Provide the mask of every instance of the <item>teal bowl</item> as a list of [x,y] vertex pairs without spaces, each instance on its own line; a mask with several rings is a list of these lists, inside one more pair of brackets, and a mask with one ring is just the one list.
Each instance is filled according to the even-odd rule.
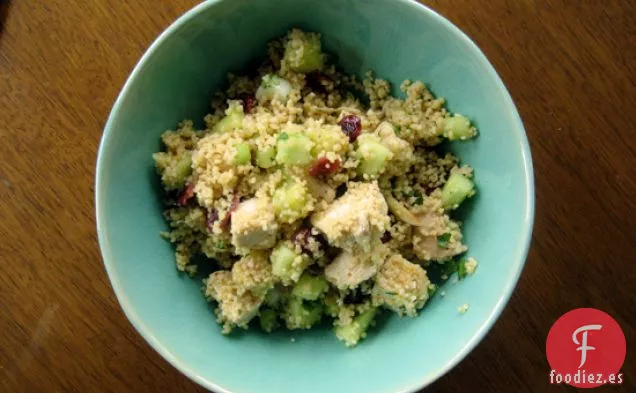
[[[124,312],[137,330],[160,355],[191,379],[212,391],[248,393],[317,392],[412,392],[428,385],[459,363],[489,331],[509,299],[522,271],[531,238],[534,210],[534,192],[531,156],[523,125],[507,90],[489,61],[471,40],[443,17],[415,2],[403,0],[208,0],[186,13],[156,39],[130,75],[110,114],[98,152],[96,177],[96,214],[100,248],[110,281]],[[404,79],[423,80],[436,94],[447,98],[451,109],[473,118],[481,133],[477,139],[451,147],[463,161],[474,165],[479,193],[463,212],[469,253],[481,263],[475,275],[454,285],[451,279],[445,286],[446,297],[435,297],[416,318],[385,317],[372,329],[367,339],[354,349],[345,348],[327,328],[267,335],[255,330],[223,337],[210,305],[203,300],[199,283],[176,273],[172,247],[158,235],[166,226],[161,215],[161,197],[151,155],[160,149],[160,134],[184,118],[202,119],[213,93],[222,86],[226,72],[243,68],[252,59],[264,56],[266,42],[281,35],[294,26],[322,33],[324,46],[347,72],[362,76],[369,68],[398,85]],[[469,311],[461,316],[456,308],[468,302]]]

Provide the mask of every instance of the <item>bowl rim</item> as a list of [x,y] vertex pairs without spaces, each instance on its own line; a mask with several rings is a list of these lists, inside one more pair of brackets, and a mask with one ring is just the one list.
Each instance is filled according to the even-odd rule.
[[[398,392],[413,393],[433,383],[451,370],[465,358],[489,332],[509,301],[525,265],[531,242],[534,220],[535,198],[533,164],[528,140],[523,123],[511,96],[496,70],[478,46],[461,30],[447,19],[432,9],[414,0],[393,0],[413,8],[413,12],[420,12],[440,23],[477,56],[478,64],[493,80],[503,96],[520,145],[525,177],[525,209],[523,219],[524,232],[519,236],[520,242],[514,259],[516,266],[506,281],[507,285],[503,289],[501,296],[483,323],[474,332],[472,336],[456,354],[442,367],[425,375],[420,381],[406,388],[395,390]],[[108,277],[117,299],[124,313],[137,332],[143,337],[150,346],[175,368],[194,382],[211,391],[222,393],[236,393],[199,375],[183,360],[166,348],[154,334],[152,329],[141,320],[120,283],[119,277],[113,263],[106,228],[104,224],[104,188],[105,156],[109,155],[109,143],[112,137],[112,130],[118,122],[118,114],[133,81],[145,66],[148,60],[168,38],[202,11],[226,0],[208,0],[193,7],[180,16],[157,36],[136,64],[117,97],[106,122],[97,153],[95,180],[95,213],[99,247]]]

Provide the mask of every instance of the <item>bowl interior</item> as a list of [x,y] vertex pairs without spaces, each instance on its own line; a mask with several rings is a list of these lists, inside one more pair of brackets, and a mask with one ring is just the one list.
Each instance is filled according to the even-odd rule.
[[[481,339],[502,310],[518,278],[525,259],[531,231],[534,202],[530,156],[523,127],[507,91],[485,57],[462,33],[436,14],[413,2],[398,0],[222,0],[203,3],[176,22],[154,43],[132,74],[114,108],[105,130],[98,160],[96,195],[98,229],[103,256],[112,284],[126,314],[143,336],[170,362],[199,383],[218,391],[247,392],[381,392],[412,391],[434,380],[463,358]],[[383,317],[362,344],[353,350],[345,348],[326,327],[312,331],[280,332],[267,336],[257,330],[222,337],[211,307],[203,300],[199,283],[175,272],[172,247],[158,235],[167,228],[163,220],[160,191],[150,155],[160,149],[159,135],[185,117],[201,121],[213,92],[223,86],[225,72],[243,69],[250,59],[265,56],[265,43],[294,26],[323,33],[323,45],[346,71],[362,76],[369,68],[398,86],[403,79],[422,80],[450,103],[448,107],[472,118],[482,133],[476,140],[451,147],[464,162],[474,165],[479,193],[463,212],[469,254],[481,262],[476,274],[458,284],[447,283],[444,298],[435,297],[416,318]],[[470,311],[460,317],[456,307],[468,302]]]

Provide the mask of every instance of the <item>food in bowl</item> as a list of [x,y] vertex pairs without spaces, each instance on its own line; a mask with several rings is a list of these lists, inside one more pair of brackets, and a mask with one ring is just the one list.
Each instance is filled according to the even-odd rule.
[[468,250],[462,240],[461,223],[451,217],[454,209],[475,193],[472,169],[450,153],[441,154],[437,147],[444,141],[463,141],[478,134],[466,117],[448,112],[443,98],[437,98],[420,82],[403,81],[401,88],[406,98],[392,97],[389,83],[370,74],[361,82],[337,69],[322,50],[320,34],[293,29],[286,36],[269,43],[267,61],[242,76],[229,75],[229,87],[213,97],[212,112],[205,117],[205,129],[196,130],[192,121],[184,120],[176,130],[163,133],[164,150],[153,155],[166,195],[165,217],[171,229],[163,235],[176,246],[176,268],[195,276],[202,263],[195,262],[200,255],[217,270],[203,279],[204,297],[217,304],[216,313],[225,334],[236,327],[245,328],[255,319],[267,333],[283,325],[288,329],[307,329],[326,319],[332,319],[336,336],[348,346],[354,346],[363,338],[379,310],[389,310],[400,315],[415,316],[437,289],[426,271],[439,266],[474,272],[474,259],[467,266],[458,258]]

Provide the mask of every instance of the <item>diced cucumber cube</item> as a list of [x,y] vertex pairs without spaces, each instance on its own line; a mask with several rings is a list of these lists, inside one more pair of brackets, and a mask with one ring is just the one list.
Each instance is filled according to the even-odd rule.
[[290,34],[285,45],[285,51],[283,61],[294,71],[304,73],[320,70],[324,67],[324,55],[321,49],[320,35],[315,33],[307,33],[294,29]]
[[357,155],[360,160],[360,163],[357,169],[362,173],[371,176],[376,176],[384,170],[387,161],[391,158],[392,154],[390,150],[382,144],[376,136],[367,134],[368,135],[361,135],[358,139],[358,144]]
[[285,102],[292,90],[291,84],[286,80],[274,74],[268,74],[263,77],[261,83],[255,94],[256,99],[260,101],[279,100],[277,101]]
[[250,163],[251,159],[251,153],[249,143],[243,142],[236,145],[236,150],[234,160],[235,165],[245,165]]
[[184,151],[175,165],[174,170],[174,181],[176,188],[180,188],[184,186],[192,172],[192,155],[190,151]]
[[471,126],[469,119],[461,115],[457,114],[453,116],[444,119],[444,131],[443,135],[450,140],[463,140],[471,138],[475,136],[476,132],[475,128]]
[[336,326],[335,331],[337,337],[344,342],[346,346],[355,346],[360,340],[366,336],[366,331],[372,322],[376,312],[376,308],[370,308],[370,309],[360,314],[348,325]]
[[317,156],[328,152],[332,152],[343,155],[347,152],[349,145],[349,139],[342,131],[341,127],[337,125],[323,125],[320,127],[311,127],[304,133],[310,138],[314,144],[312,151],[312,156]]
[[276,161],[285,165],[306,165],[312,161],[311,150],[313,146],[313,142],[309,138],[302,134],[298,133],[280,133],[277,143],[277,148]]
[[474,195],[475,191],[473,181],[467,177],[457,172],[452,172],[449,177],[442,190],[442,196],[441,196],[443,207],[448,210],[456,209],[465,199]]
[[273,250],[270,256],[270,261],[272,265],[272,274],[277,277],[286,285],[289,283],[298,281],[302,273],[307,266],[308,262],[308,258],[298,254],[284,242],[280,242]]
[[262,330],[269,333],[275,329],[279,326],[276,311],[271,309],[260,310],[259,319],[259,323]]
[[301,183],[294,181],[292,181],[275,190],[272,199],[272,203],[276,216],[283,221],[294,221],[302,216],[307,204],[309,196],[308,189]]
[[276,148],[272,146],[264,150],[258,150],[256,154],[256,162],[259,167],[265,169],[270,168],[276,165],[275,159],[276,155]]
[[264,302],[266,305],[272,308],[278,308],[283,301],[284,299],[284,295],[280,289],[276,286],[275,286],[269,290],[266,294]]
[[230,102],[228,108],[225,112],[226,116],[217,123],[214,128],[214,132],[225,133],[233,130],[242,127],[244,118],[243,107],[241,101],[237,100],[228,101]]
[[285,309],[284,315],[287,328],[290,329],[308,329],[315,324],[319,322],[322,316],[322,306],[316,302],[308,303],[299,298],[291,297]]
[[311,301],[316,300],[325,293],[329,289],[329,285],[325,278],[320,276],[313,276],[308,273],[303,273],[292,291],[292,295],[302,299]]

